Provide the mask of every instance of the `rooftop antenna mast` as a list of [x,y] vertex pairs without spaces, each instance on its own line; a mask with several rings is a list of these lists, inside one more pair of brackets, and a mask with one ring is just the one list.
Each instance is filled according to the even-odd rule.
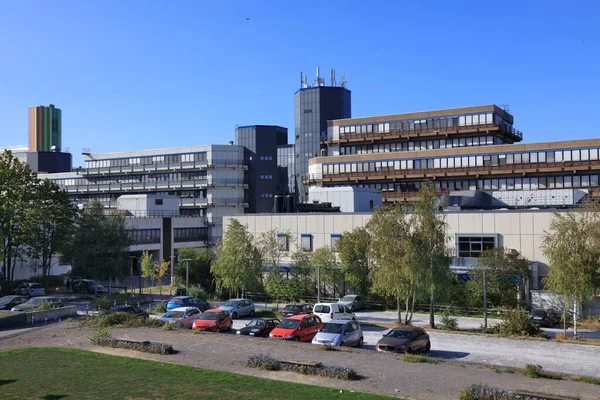
[[304,80],[302,70],[300,73],[300,79],[301,83],[300,87],[303,88],[304,86],[303,87]]
[[340,86],[344,88],[345,88],[347,83],[345,79],[345,74],[342,74],[342,78]]
[[336,86],[335,77],[335,69],[331,69],[330,72],[331,86],[334,87]]

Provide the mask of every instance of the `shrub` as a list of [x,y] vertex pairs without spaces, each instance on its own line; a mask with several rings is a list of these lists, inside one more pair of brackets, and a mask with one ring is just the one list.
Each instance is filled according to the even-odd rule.
[[108,310],[113,306],[113,302],[110,298],[106,296],[103,296],[96,299],[96,303],[97,309],[102,310]]
[[90,338],[93,340],[94,338],[105,337],[109,337],[111,336],[109,332],[106,328],[99,328],[95,330],[94,335]]
[[35,307],[34,311],[47,311],[53,309],[54,307],[53,303],[47,301],[43,301],[36,307]]
[[157,354],[173,354],[174,351],[171,345],[169,345],[158,343],[153,343],[148,341],[142,342],[133,341],[117,339],[109,336],[103,336],[99,337],[95,337],[91,339],[94,344],[101,346],[133,350]]
[[199,285],[195,284],[189,286],[188,294],[187,295],[200,299],[207,299],[207,295],[206,291]]
[[326,345],[318,346],[317,347],[318,350],[329,351],[339,351],[339,348],[336,347],[331,345],[332,344],[324,344]]
[[403,358],[404,362],[421,363],[427,363],[436,364],[440,362],[441,361],[437,359],[432,357],[422,355],[414,354],[405,354]]
[[524,309],[518,308],[519,309],[507,310],[503,316],[503,321],[499,326],[499,330],[501,334],[523,336],[540,336],[542,333],[538,325],[532,322],[528,314]]
[[166,322],[162,325],[161,329],[165,331],[171,331],[176,330],[176,327],[172,325],[174,325],[175,324],[171,324],[167,322]]
[[451,315],[449,311],[447,311],[442,314],[441,322],[439,326],[440,329],[445,330],[454,331],[458,330],[458,322],[457,318],[452,317],[452,313]]
[[541,378],[561,380],[564,376],[563,374],[551,372],[547,372],[543,371],[542,365],[527,364],[523,370],[523,374],[529,377],[534,378]]
[[306,375],[312,375],[347,380],[354,380],[358,378],[358,376],[354,370],[344,367],[335,367],[319,365],[314,366],[310,365],[303,365],[279,362],[268,355],[260,355],[258,356],[252,356],[248,358],[246,366],[256,368],[271,370],[282,370],[296,372]]
[[151,313],[159,314],[163,314],[167,312],[167,303],[165,302],[157,302],[151,304],[147,311]]
[[600,378],[598,378],[587,376],[574,376],[573,375],[572,380],[591,384],[600,385]]
[[130,314],[122,312],[114,312],[116,313],[105,314],[89,317],[80,321],[81,326],[102,327],[118,326],[125,327],[140,327],[144,326],[157,327],[163,324],[158,320],[149,319],[145,320],[138,318]]

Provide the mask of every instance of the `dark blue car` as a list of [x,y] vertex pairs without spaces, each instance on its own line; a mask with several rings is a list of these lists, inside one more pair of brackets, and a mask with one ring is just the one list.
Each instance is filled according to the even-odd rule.
[[171,311],[169,310],[180,307],[197,307],[200,311],[204,312],[206,310],[211,308],[209,303],[203,300],[198,299],[190,296],[178,296],[171,298],[167,304],[167,311]]

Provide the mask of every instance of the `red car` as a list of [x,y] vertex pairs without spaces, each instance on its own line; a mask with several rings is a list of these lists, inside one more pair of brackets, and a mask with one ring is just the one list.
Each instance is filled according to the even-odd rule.
[[284,319],[269,335],[269,338],[274,339],[310,342],[317,333],[324,325],[319,317],[315,315],[295,315]]
[[233,323],[231,315],[226,311],[218,309],[210,309],[203,312],[199,318],[195,320],[192,326],[192,330],[197,329],[201,331],[221,332],[224,331],[231,330]]

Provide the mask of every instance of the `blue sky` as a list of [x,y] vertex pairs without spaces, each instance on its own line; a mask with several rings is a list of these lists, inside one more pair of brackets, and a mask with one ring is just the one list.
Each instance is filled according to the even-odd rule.
[[299,88],[300,70],[314,78],[316,65],[328,76],[329,68],[336,68],[338,80],[344,72],[352,93],[352,116],[364,116],[493,103],[509,105],[517,129],[523,130],[526,142],[600,137],[599,125],[595,120],[600,108],[600,49],[600,2],[544,0],[512,1],[364,1],[360,0],[284,1],[223,1],[61,0],[56,2],[40,1],[0,1],[0,146],[27,144],[27,106],[52,103],[63,110],[63,144],[70,147],[76,165],[81,165],[80,148],[91,148],[94,153],[226,142],[233,139],[235,125],[276,124],[288,127],[293,138],[293,94]]

